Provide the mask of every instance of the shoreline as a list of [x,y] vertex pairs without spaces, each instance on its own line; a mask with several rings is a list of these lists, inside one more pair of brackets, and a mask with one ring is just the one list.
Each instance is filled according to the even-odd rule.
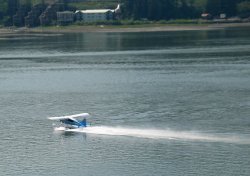
[[70,33],[113,33],[146,32],[153,32],[176,31],[184,31],[211,30],[215,30],[236,27],[250,27],[250,22],[246,22],[248,23],[224,23],[202,24],[165,24],[153,25],[155,24],[147,25],[143,25],[111,26],[106,26],[102,25],[96,26],[79,26],[75,25],[63,26],[38,27],[32,28],[28,28],[24,27],[20,28],[16,28],[0,27],[0,36],[19,34],[31,34],[38,33],[36,34],[45,33],[57,34]]

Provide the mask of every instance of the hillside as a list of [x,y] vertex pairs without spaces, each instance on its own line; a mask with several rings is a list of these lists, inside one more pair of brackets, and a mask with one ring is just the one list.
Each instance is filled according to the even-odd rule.
[[[201,13],[207,13],[211,18],[219,18],[222,13],[227,18],[238,16],[239,17],[246,18],[250,17],[250,0],[0,0],[0,25],[15,25],[12,20],[16,19],[21,26],[24,24],[24,18],[35,8],[33,6],[42,5],[39,13],[46,10],[47,7],[56,2],[61,5],[59,5],[54,12],[53,19],[44,19],[51,21],[49,24],[56,24],[56,11],[62,11],[68,10],[69,11],[91,9],[114,9],[118,3],[122,4],[120,19],[136,21],[156,21],[165,20],[188,19],[197,19],[201,18]],[[34,14],[38,13],[38,11],[34,10]],[[37,15],[37,18],[39,20]]]

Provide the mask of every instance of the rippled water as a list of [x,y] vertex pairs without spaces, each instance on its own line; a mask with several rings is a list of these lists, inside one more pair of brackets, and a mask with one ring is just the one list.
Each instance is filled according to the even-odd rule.
[[[212,31],[200,31],[141,33],[93,33],[54,35],[50,34],[38,35],[30,34],[22,35],[0,36],[0,120],[1,146],[0,175],[98,175],[102,176],[121,175],[146,175],[150,176],[169,175],[177,176],[190,175],[246,175],[250,175],[250,127],[250,37],[249,28],[233,28],[224,30]],[[47,117],[74,114],[88,111],[91,115],[90,120],[92,128],[81,130],[72,130],[64,134],[53,130],[57,125],[47,119]]]

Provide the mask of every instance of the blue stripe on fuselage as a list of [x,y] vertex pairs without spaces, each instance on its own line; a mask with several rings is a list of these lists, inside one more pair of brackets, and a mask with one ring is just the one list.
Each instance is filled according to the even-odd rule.
[[61,121],[61,122],[65,124],[70,125],[78,126],[79,127],[84,126],[81,122],[77,121],[74,121],[70,119],[64,119],[59,121]]

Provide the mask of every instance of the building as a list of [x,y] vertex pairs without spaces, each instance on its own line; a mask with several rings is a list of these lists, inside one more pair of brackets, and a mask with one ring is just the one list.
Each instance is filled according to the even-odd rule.
[[54,24],[54,21],[58,20],[57,19],[57,12],[63,11],[64,9],[64,4],[62,3],[56,3],[52,4],[47,6],[47,7],[39,17],[40,21],[40,24],[44,26]]
[[75,12],[76,14],[76,16],[77,20],[81,20],[85,22],[93,22],[100,21],[113,20],[114,18],[114,10],[106,9],[102,9],[98,10],[79,10]]
[[226,19],[227,17],[228,16],[224,13],[222,13],[219,15],[220,19]]
[[13,25],[19,27],[24,26],[24,18],[27,14],[29,10],[27,6],[23,5],[21,5],[18,9],[16,13],[13,17]]
[[109,9],[105,9],[87,10],[78,10],[75,12],[76,16],[76,19],[80,21],[89,22],[104,21],[116,19],[115,18],[116,13],[120,13],[120,5],[118,4],[117,8],[113,10]]
[[69,24],[73,22],[74,22],[75,15],[74,12],[68,11],[65,11],[61,12],[57,12],[57,23],[59,24],[66,25],[64,24]]
[[202,13],[201,16],[201,18],[207,20],[211,20],[212,19],[212,15],[208,13]]
[[40,25],[40,22],[39,17],[42,13],[45,10],[46,6],[45,4],[35,4],[37,5],[33,6],[30,12],[28,12],[28,14],[25,18],[25,26],[28,27],[34,27]]

